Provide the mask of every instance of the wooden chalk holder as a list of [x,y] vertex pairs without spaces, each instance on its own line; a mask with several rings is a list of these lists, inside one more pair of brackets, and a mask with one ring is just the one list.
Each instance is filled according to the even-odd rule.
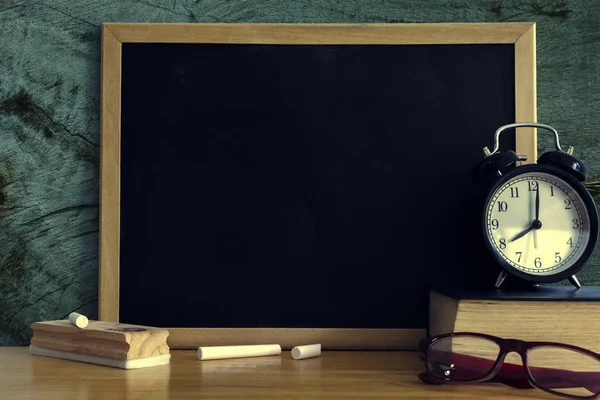
[[170,350],[166,340],[169,334],[168,329],[101,321],[90,321],[83,329],[68,320],[36,322],[32,324],[33,334],[30,347],[32,354],[44,355],[52,357],[65,358],[79,361],[96,363],[128,369],[162,364],[167,363],[170,356]]

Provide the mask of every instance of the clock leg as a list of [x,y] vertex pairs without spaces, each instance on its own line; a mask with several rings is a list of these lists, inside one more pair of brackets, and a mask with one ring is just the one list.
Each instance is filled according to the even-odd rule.
[[578,279],[575,275],[573,275],[568,278],[568,279],[570,283],[574,285],[577,289],[580,289],[581,287],[581,285]]
[[502,271],[499,275],[495,284],[495,288],[498,289],[503,283],[507,276],[507,272],[506,271]]

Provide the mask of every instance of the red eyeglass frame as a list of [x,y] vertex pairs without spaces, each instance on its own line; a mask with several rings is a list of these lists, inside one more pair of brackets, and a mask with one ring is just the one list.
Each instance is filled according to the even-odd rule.
[[[477,383],[486,381],[502,383],[517,388],[537,388],[551,394],[574,399],[594,399],[600,396],[600,372],[578,372],[542,367],[529,367],[527,360],[527,353],[533,348],[543,346],[552,346],[574,351],[581,353],[596,359],[600,363],[600,355],[590,350],[569,344],[541,341],[530,342],[516,339],[506,339],[487,334],[471,332],[453,332],[422,339],[419,344],[419,355],[425,363],[426,371],[418,376],[425,383],[431,384],[458,383]],[[482,377],[475,379],[443,379],[433,375],[429,368],[428,355],[432,345],[439,340],[458,336],[465,336],[483,338],[496,343],[499,347],[499,353],[490,370]],[[591,385],[585,387],[595,394],[588,396],[579,396],[558,392],[539,384],[531,373],[532,368],[537,374],[542,373],[551,378],[556,378],[556,385],[567,385],[570,378],[576,377],[580,381],[585,378]],[[504,358],[511,352],[516,352],[521,358],[523,365],[504,363]],[[460,355],[466,361],[473,363],[484,361],[489,362],[489,360],[467,355]],[[581,386],[579,382],[577,386]]]

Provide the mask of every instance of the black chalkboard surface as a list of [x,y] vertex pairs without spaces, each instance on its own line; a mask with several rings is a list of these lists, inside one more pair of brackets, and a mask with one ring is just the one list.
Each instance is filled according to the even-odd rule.
[[[293,328],[426,329],[429,289],[441,282],[492,284],[497,272],[483,246],[476,246],[478,217],[470,206],[475,189],[470,177],[471,169],[482,157],[482,147],[491,145],[495,129],[518,119],[515,43],[420,44],[250,43],[166,43],[122,40],[120,72],[119,175],[118,221],[118,320],[152,326],[186,328]],[[517,143],[513,132],[502,135],[501,147],[514,149]]]
[[121,318],[134,323],[163,326],[266,327],[358,327],[415,328],[425,326],[428,288],[437,273],[456,272],[459,278],[468,253],[479,252],[459,232],[467,219],[465,205],[474,190],[469,174],[497,127],[514,121],[514,50],[509,45],[437,46],[298,46],[193,44],[124,44],[123,54],[121,194]]

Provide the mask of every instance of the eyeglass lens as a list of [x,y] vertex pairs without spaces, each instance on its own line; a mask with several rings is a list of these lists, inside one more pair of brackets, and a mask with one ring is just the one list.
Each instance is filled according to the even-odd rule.
[[553,392],[584,397],[594,395],[600,392],[600,361],[590,355],[568,348],[556,346],[540,346],[529,350],[527,357],[527,366],[530,374],[536,384]]
[[437,378],[452,381],[470,381],[482,378],[491,371],[500,353],[500,347],[493,341],[483,338],[472,336],[462,336],[458,335],[456,336],[443,338],[436,341],[430,346],[427,357],[428,370],[431,375]]

